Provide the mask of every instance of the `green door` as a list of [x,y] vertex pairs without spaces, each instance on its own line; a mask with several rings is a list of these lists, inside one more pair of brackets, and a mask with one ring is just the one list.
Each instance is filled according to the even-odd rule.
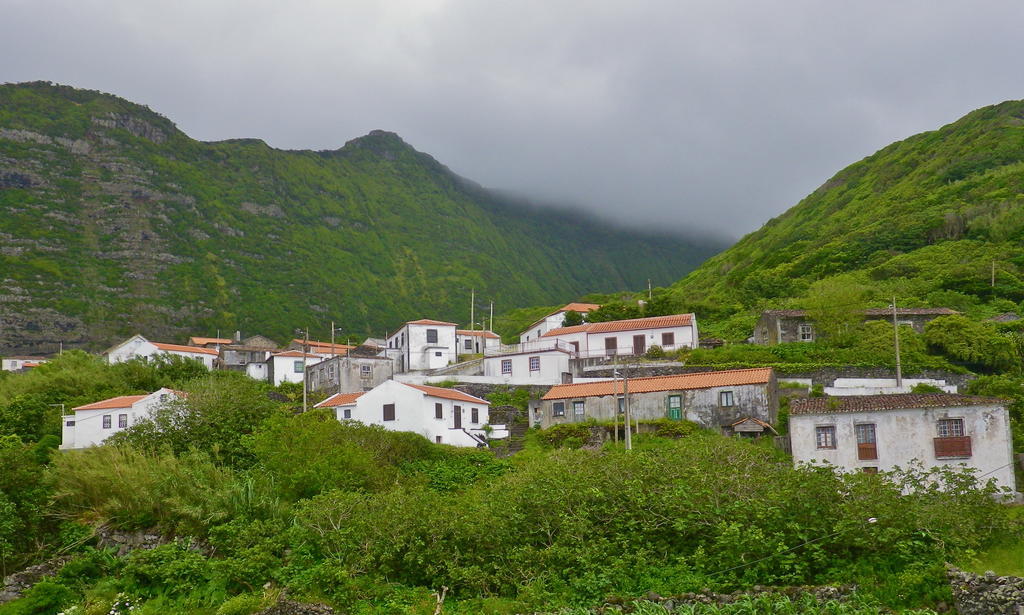
[[681,403],[681,395],[670,395],[667,399],[667,415],[670,420],[682,420]]

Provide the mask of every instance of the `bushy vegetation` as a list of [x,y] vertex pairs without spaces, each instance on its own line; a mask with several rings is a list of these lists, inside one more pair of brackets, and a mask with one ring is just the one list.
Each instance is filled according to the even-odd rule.
[[[795,468],[774,449],[704,432],[687,423],[667,422],[636,438],[633,452],[608,442],[598,450],[577,450],[589,436],[590,424],[572,425],[530,435],[528,450],[508,460],[497,460],[489,451],[457,449],[432,443],[417,435],[338,421],[323,411],[294,414],[290,402],[272,402],[258,385],[232,377],[204,375],[179,385],[190,396],[104,446],[55,454],[10,434],[0,444],[0,556],[8,570],[59,552],[75,558],[60,574],[0,610],[0,615],[71,608],[104,613],[133,603],[140,612],[244,613],[274,601],[279,591],[339,605],[354,613],[402,612],[432,614],[440,588],[447,587],[445,613],[524,612],[600,604],[610,596],[669,595],[706,588],[726,592],[758,585],[856,583],[864,597],[893,607],[925,605],[948,599],[942,562],[971,557],[1019,530],[1008,512],[967,476],[910,469],[887,476],[837,475],[825,468]],[[120,530],[158,532],[171,542],[118,559],[88,546],[90,528],[101,525]],[[42,372],[15,376],[19,390],[47,376],[57,382],[82,359],[73,355]],[[991,377],[978,385],[1002,390],[1014,384]],[[514,403],[521,393],[506,389],[497,395]],[[113,383],[101,367],[98,380]]]

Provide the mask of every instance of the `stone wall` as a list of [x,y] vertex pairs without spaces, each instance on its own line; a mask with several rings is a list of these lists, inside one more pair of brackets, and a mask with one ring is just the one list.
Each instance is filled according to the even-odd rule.
[[1019,615],[1024,612],[1024,578],[1008,576],[998,576],[991,572],[980,575],[960,570],[952,566],[947,566],[947,572],[956,608],[960,615]]

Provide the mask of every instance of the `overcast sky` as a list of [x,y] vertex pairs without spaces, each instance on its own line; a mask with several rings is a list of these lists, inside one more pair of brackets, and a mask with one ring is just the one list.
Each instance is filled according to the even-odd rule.
[[615,219],[661,229],[699,229],[738,237],[789,208],[841,168],[898,139],[948,123],[977,107],[1024,96],[1024,2],[760,0],[655,1],[321,0],[0,0],[0,82],[46,80],[114,93],[163,113],[192,137],[206,141],[251,136],[283,149],[332,149],[375,128],[391,130],[462,175],[484,185],[574,204]]

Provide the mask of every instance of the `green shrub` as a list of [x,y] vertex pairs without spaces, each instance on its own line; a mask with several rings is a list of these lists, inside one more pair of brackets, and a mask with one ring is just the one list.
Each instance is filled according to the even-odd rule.
[[564,423],[552,426],[539,432],[539,437],[544,444],[550,447],[578,448],[584,444],[590,438],[590,430],[596,423],[591,421],[576,423]]
[[58,612],[62,608],[75,602],[78,598],[78,594],[70,588],[52,580],[44,579],[27,590],[20,599],[14,601],[4,605],[0,605],[0,615],[51,615]]
[[261,595],[253,594],[241,594],[228,599],[216,610],[216,615],[250,615],[264,608],[264,599]]
[[129,589],[145,596],[152,596],[158,594],[171,595],[187,593],[199,585],[204,584],[209,577],[210,569],[209,563],[203,555],[189,548],[184,542],[176,541],[145,550],[136,550],[131,552],[125,560],[121,574]]
[[925,394],[944,393],[943,389],[937,386],[927,383],[922,382],[914,385],[909,392],[917,394]]

